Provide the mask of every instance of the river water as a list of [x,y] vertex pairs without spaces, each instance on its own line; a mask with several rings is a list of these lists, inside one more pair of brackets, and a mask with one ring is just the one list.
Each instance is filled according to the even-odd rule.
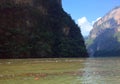
[[120,84],[120,58],[90,58],[86,60],[84,64],[84,66],[85,66],[83,70],[84,70],[83,77],[81,80],[82,80],[82,84]]
[[66,59],[54,59],[50,58],[52,59],[17,59],[19,60],[14,59],[8,60],[0,59],[0,84],[120,84],[120,58],[89,58],[85,59],[77,58],[79,59],[74,58]]

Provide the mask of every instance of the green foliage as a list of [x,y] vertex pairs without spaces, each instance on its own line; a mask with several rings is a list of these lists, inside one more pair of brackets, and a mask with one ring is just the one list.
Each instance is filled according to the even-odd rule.
[[87,39],[86,39],[85,43],[87,47],[88,47],[93,44],[94,40],[95,39],[89,38]]
[[116,50],[116,49],[112,50],[100,50],[95,52],[94,55],[96,57],[114,57],[112,56],[116,57],[119,57],[120,53],[120,49]]
[[[0,22],[1,27],[0,29],[2,29],[4,33],[0,33],[3,36],[1,37],[0,38],[0,58],[31,58],[50,57],[86,57],[88,56],[86,50],[83,39],[82,35],[81,35],[79,27],[78,27],[68,14],[64,12],[61,6],[59,6],[57,2],[50,1],[36,0],[34,1],[37,1],[32,4],[35,6],[31,6],[28,4],[16,4],[12,3],[8,8],[8,3],[4,3],[6,4],[0,9]],[[66,35],[63,31],[63,30],[65,27],[69,28],[68,30],[68,34]],[[43,9],[39,9],[39,5],[41,7],[43,7]],[[46,12],[42,11],[45,10]],[[8,14],[9,12],[9,16]]]
[[112,56],[119,56],[120,55],[119,50],[120,52],[120,46],[119,37],[120,33],[115,31],[114,29],[105,29],[107,30],[103,30],[105,31],[103,32],[93,40],[93,43],[87,47],[89,52],[91,52],[89,53],[95,57],[100,56],[98,57]]
[[[86,50],[84,46],[79,46],[78,42],[80,41],[78,40],[71,39],[65,38],[64,37],[61,41],[60,46],[59,44],[60,52],[60,56],[67,57],[75,57],[73,56],[80,57],[78,56],[82,55],[83,51],[85,54]],[[81,53],[81,54],[80,55],[80,53]]]
[[116,37],[119,43],[120,41],[120,32],[116,32],[114,35],[115,39]]

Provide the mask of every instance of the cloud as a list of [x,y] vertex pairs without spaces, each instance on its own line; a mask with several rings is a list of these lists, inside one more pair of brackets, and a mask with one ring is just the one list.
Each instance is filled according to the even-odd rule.
[[88,36],[89,34],[89,33],[93,27],[93,24],[100,19],[102,18],[100,17],[95,20],[91,22],[88,21],[86,17],[81,17],[83,18],[79,18],[77,21],[78,26],[81,28],[81,32],[83,36]]
[[94,21],[92,21],[92,25],[97,21],[101,19],[103,17],[99,17]]
[[102,17],[100,17],[96,19],[96,21],[100,20]]
[[84,36],[88,36],[91,29],[93,28],[92,23],[89,22],[86,17],[83,17],[77,20],[78,27],[79,26],[81,29],[82,35]]

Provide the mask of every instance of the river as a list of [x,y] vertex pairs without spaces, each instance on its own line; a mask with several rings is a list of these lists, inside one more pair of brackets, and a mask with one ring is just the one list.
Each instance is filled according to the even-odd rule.
[[70,59],[64,58],[58,59],[54,59],[50,58],[52,59],[9,59],[0,59],[0,84],[120,84],[120,58],[89,58],[85,59],[79,58],[68,58]]
[[120,58],[90,58],[86,60],[84,64],[85,64],[84,71],[85,71],[83,75],[83,84],[120,84]]

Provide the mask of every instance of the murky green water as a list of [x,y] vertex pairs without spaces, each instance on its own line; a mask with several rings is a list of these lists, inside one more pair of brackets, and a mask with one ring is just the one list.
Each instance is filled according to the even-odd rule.
[[87,59],[85,63],[84,63],[85,65],[84,70],[85,72],[84,71],[82,82],[83,80],[83,84],[120,84],[120,58],[98,58],[94,59],[90,58],[92,59]]
[[0,84],[120,84],[120,58],[98,58],[78,59],[72,58],[70,59],[22,59],[18,60],[13,59],[9,60],[0,59]]

